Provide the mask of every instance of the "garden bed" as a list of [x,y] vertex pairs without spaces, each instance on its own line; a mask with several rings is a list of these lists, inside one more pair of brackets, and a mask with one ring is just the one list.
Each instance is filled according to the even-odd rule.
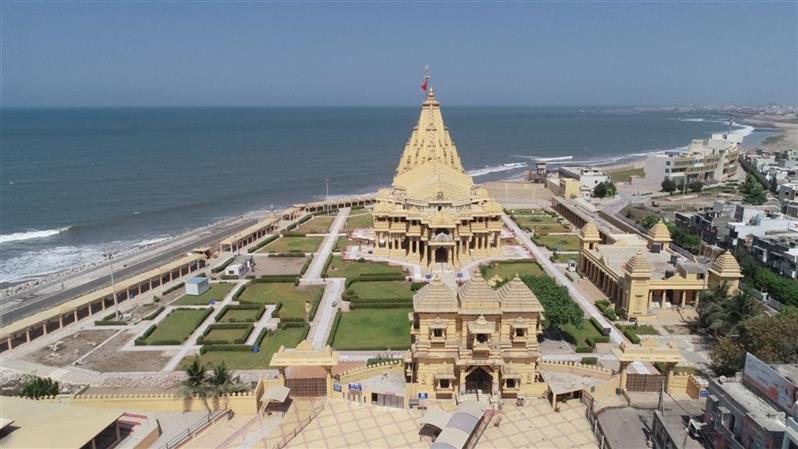
[[402,350],[410,347],[410,323],[407,315],[412,312],[412,308],[402,308],[400,309],[358,309],[343,313],[337,325],[332,341],[334,349],[341,350]]
[[135,345],[179,345],[186,341],[191,334],[202,324],[212,311],[212,308],[175,308],[167,316],[156,325],[151,326],[142,336],[136,339]]
[[191,295],[184,295],[172,303],[172,305],[208,305],[212,299],[217,302],[221,302],[230,291],[234,288],[235,284],[231,283],[211,283],[209,290],[197,296]]
[[311,253],[316,251],[323,240],[323,237],[319,236],[305,236],[301,237],[289,236],[282,236],[257,251],[260,253]]

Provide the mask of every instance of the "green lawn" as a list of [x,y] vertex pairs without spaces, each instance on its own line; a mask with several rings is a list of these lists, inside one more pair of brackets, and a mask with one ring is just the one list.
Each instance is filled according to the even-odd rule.
[[531,230],[536,234],[543,235],[550,233],[569,232],[568,228],[559,223],[558,218],[547,215],[516,215],[512,217],[516,223],[523,228]]
[[632,325],[619,325],[618,328],[622,331],[628,329],[634,333],[638,335],[659,335],[659,333],[656,329],[649,325],[639,325],[636,327]]
[[[228,369],[239,370],[269,369],[269,365],[272,356],[282,344],[287,348],[295,348],[303,338],[307,332],[307,327],[302,328],[289,328],[278,330],[271,336],[266,336],[261,343],[260,352],[256,353],[248,351],[209,351],[200,356],[200,360],[207,365],[217,365],[223,362]],[[190,356],[183,359],[181,363],[181,369],[193,361],[194,356]]]
[[611,178],[613,182],[629,182],[632,176],[637,176],[644,177],[644,170],[641,166],[641,168],[629,168],[612,172],[607,173]]
[[348,244],[348,237],[344,236],[340,236],[336,241],[336,242],[333,248],[333,251],[339,252],[344,250]]
[[219,341],[227,342],[225,344],[233,344],[236,339],[241,339],[248,335],[250,329],[246,328],[232,329],[224,329],[212,328],[203,338],[204,340]]
[[368,282],[354,282],[349,288],[356,294],[358,298],[379,300],[388,299],[409,299],[413,297],[413,293],[411,289],[411,283],[406,281],[372,281]]
[[362,262],[352,261],[343,261],[340,256],[333,256],[332,260],[325,273],[329,277],[341,277],[352,278],[360,276],[362,274],[392,274],[399,273],[405,275],[401,267],[389,265],[385,263],[372,262],[366,261]]
[[516,273],[520,276],[528,275],[539,276],[545,275],[538,262],[531,260],[526,261],[513,262],[500,262],[497,269],[497,263],[495,262],[481,268],[484,278],[488,280],[492,279],[497,273],[503,278],[507,278],[514,277]]
[[323,286],[308,286],[298,287],[291,283],[255,283],[247,286],[239,297],[239,302],[244,303],[275,304],[282,303],[282,306],[278,313],[280,318],[305,318],[305,302],[308,301],[312,304],[318,300],[323,290]]
[[308,253],[315,252],[323,240],[323,237],[319,236],[305,237],[289,237],[281,236],[281,237],[267,245],[257,252],[265,252],[280,253],[295,252]]
[[389,309],[358,309],[342,313],[333,341],[333,347],[338,350],[364,350],[407,349],[410,344],[410,323],[408,319],[408,314],[413,308]]
[[581,330],[571,324],[566,324],[562,326],[562,330],[574,336],[577,342],[580,343],[576,346],[582,345],[586,345],[585,340],[588,337],[601,337],[601,333],[593,326],[589,320],[583,318]]
[[297,230],[297,232],[308,233],[325,233],[329,232],[330,227],[333,223],[335,216],[330,216],[323,215],[319,216],[316,216],[301,225]]
[[145,344],[157,344],[168,341],[168,344],[177,344],[186,340],[202,322],[201,318],[206,315],[207,309],[175,309],[158,324],[156,328],[145,340]]
[[172,305],[207,305],[211,299],[221,302],[224,298],[233,288],[236,284],[228,283],[211,283],[209,290],[198,296],[188,295],[184,295],[175,301]]
[[580,243],[579,235],[545,235],[535,237],[549,249],[553,251],[558,249],[561,251],[578,251]]
[[369,228],[373,227],[373,216],[370,212],[366,212],[361,214],[355,215],[350,215],[347,220],[344,229],[346,230],[350,230],[358,228]]
[[259,309],[228,309],[222,316],[217,318],[216,321],[220,323],[243,322],[255,322],[262,311]]
[[578,261],[579,255],[578,253],[571,253],[565,254],[561,253],[557,253],[556,257],[554,257],[554,262],[559,263],[566,263],[570,261],[571,260]]

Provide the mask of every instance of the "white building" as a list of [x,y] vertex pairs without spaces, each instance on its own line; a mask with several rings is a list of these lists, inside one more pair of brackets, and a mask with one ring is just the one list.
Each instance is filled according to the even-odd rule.
[[735,177],[737,170],[737,160],[740,154],[743,137],[735,134],[713,134],[710,139],[693,139],[686,151],[670,151],[665,153],[648,155],[644,168],[646,180],[651,183],[660,183],[666,178],[674,180],[678,183],[698,181],[705,183],[724,181]]
[[609,181],[609,176],[600,170],[586,167],[560,167],[558,171],[560,177],[565,177],[579,180],[581,185],[580,190],[582,197],[589,198],[591,197],[593,191],[598,184]]
[[207,277],[196,276],[198,277],[192,277],[185,281],[185,294],[188,295],[198,296],[204,293],[210,289],[209,282]]
[[251,271],[254,266],[253,257],[246,255],[238,255],[225,269],[225,275],[232,276],[241,277],[250,271]]

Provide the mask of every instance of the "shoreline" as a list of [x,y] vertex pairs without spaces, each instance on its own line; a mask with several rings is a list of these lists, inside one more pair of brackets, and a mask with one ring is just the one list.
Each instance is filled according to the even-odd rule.
[[[223,218],[212,223],[189,230],[149,245],[131,248],[115,253],[116,263],[122,263],[127,259],[144,257],[146,255],[156,256],[180,240],[199,240],[200,234],[218,230],[242,220],[258,218],[269,211],[252,210],[230,217]],[[10,281],[0,281],[0,296],[6,298],[19,295],[34,289],[48,286],[70,278],[82,276],[105,265],[105,261],[100,260],[60,270]],[[611,156],[605,156],[603,160],[593,160],[573,159],[554,163],[552,168],[570,165],[591,165],[609,173],[630,169],[642,168],[648,155],[675,150],[679,148],[669,148]],[[523,170],[530,170],[529,162],[524,162],[524,166],[505,168],[510,164],[505,164],[468,170],[474,177],[486,176],[485,180],[478,183],[501,181],[518,181],[524,179]],[[738,121],[741,130],[748,125],[770,126],[781,129],[791,128],[798,139],[798,125],[751,117]],[[765,146],[771,146],[784,143],[786,131]],[[364,193],[330,195],[327,199],[357,195]],[[307,201],[317,201],[326,199],[311,195]],[[373,191],[364,194],[376,194],[377,189],[368,189]],[[195,234],[195,239],[188,238]]]

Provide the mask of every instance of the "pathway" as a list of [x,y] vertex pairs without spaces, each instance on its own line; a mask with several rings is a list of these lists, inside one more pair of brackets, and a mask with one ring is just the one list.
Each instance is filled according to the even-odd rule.
[[614,325],[605,318],[583,291],[576,286],[562,271],[555,266],[538,246],[533,243],[529,237],[510,217],[505,214],[502,218],[508,228],[514,233],[516,237],[530,252],[547,273],[556,280],[558,284],[565,286],[568,290],[571,297],[587,315],[594,318],[604,327],[611,328],[610,339],[614,344],[620,344],[626,341],[625,337],[616,329]]
[[[248,280],[239,280],[236,285],[225,297],[221,302],[216,303],[211,307],[214,309],[210,316],[191,334],[183,345],[179,347],[178,351],[162,369],[161,371],[172,371],[176,369],[181,361],[190,353],[196,353],[200,347],[196,344],[196,340],[202,335],[210,325],[216,323],[215,318],[223,307],[229,304],[237,291],[245,286]],[[166,310],[159,315],[165,316]]]
[[308,335],[312,335],[311,340],[313,349],[323,349],[327,342],[335,316],[341,301],[341,298],[345,285],[346,278],[331,278],[326,280],[325,289]]
[[277,324],[278,318],[271,318],[277,304],[269,304],[265,306],[265,311],[259,320],[253,324],[253,329],[244,344],[249,345],[254,345],[260,333],[264,328],[268,328],[273,331],[277,329]]
[[351,208],[344,208],[339,210],[337,215],[331,226],[329,233],[325,238],[302,279],[303,282],[314,282],[318,283],[321,279],[322,272],[328,258],[331,253],[351,210]]

